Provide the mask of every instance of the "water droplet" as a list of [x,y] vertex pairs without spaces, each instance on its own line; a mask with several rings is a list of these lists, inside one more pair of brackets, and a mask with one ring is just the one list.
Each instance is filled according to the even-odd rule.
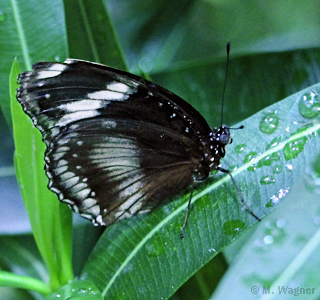
[[247,146],[244,144],[240,144],[236,146],[235,151],[235,152],[240,154],[241,152],[242,154]]
[[310,91],[302,95],[300,99],[298,104],[300,113],[303,117],[311,119],[316,117],[319,115],[320,111],[320,97],[318,93],[314,91]]
[[265,156],[264,158],[260,160],[261,164],[265,166],[269,166],[273,163],[281,160],[280,156],[278,152],[275,152],[270,155]]
[[[302,152],[307,141],[307,137],[306,136],[302,136],[302,137],[291,141],[286,144],[283,149],[283,152],[286,160],[294,159],[295,158]],[[302,128],[303,129],[298,129],[296,133],[295,134],[302,132],[303,132],[304,129]]]
[[268,208],[274,207],[273,206],[273,204],[271,199],[266,203],[265,207]]
[[248,168],[249,171],[255,171],[257,167],[257,163],[254,162],[256,157],[259,155],[257,152],[252,152],[248,153],[245,157],[244,162],[247,163],[252,162],[252,163]]
[[148,73],[152,70],[153,66],[153,62],[151,58],[149,57],[142,57],[139,61],[139,68],[144,72]]
[[232,236],[237,232],[239,232],[243,227],[244,229],[245,223],[243,221],[239,220],[232,220],[224,223],[223,228],[226,234]]
[[245,163],[252,162],[252,163],[248,168],[249,171],[254,171],[258,168],[260,168],[263,166],[269,166],[273,163],[281,160],[280,156],[278,152],[275,152],[260,159],[259,161],[255,162],[255,159],[260,155],[256,152],[249,152],[245,157],[244,161]]
[[272,176],[263,176],[260,181],[261,184],[263,185],[272,184],[276,182],[276,179]]
[[3,11],[0,11],[0,21],[2,22],[6,20],[7,16]]
[[268,150],[272,148],[277,146],[277,145],[281,143],[282,137],[280,136],[276,137],[268,144],[270,145],[267,145],[266,150]]
[[273,169],[273,172],[276,174],[278,174],[282,172],[283,168],[281,165],[275,165]]
[[228,169],[231,173],[232,172],[238,169],[238,167],[236,166],[232,166],[228,167]]
[[275,112],[271,113],[269,113],[264,116],[260,122],[260,123],[259,127],[262,132],[266,134],[272,134],[278,127],[280,118],[279,120],[279,118]]
[[280,189],[277,194],[278,195],[274,195],[270,198],[271,202],[266,205],[270,204],[269,205],[268,207],[276,205],[280,203],[281,199],[285,197],[288,193],[290,189],[290,187],[286,187],[288,188]]
[[288,171],[293,171],[293,167],[292,164],[286,164],[285,166]]

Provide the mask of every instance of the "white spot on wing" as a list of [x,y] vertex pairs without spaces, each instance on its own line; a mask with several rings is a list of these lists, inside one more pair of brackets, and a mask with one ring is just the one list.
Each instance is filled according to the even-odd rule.
[[63,166],[67,166],[68,164],[69,163],[65,160],[59,160],[56,167],[58,168]]
[[119,208],[119,211],[123,212],[124,211],[128,209],[129,207],[135,203],[137,197],[131,197],[123,203]]
[[91,118],[99,115],[100,113],[96,110],[90,110],[86,111],[80,111],[68,114],[60,118],[60,119],[56,124],[56,126],[62,126],[71,122],[88,118]]
[[65,181],[75,176],[75,173],[71,172],[68,172],[61,174],[61,180],[64,181]]
[[[50,190],[57,194],[60,192],[57,188],[50,186]],[[52,184],[51,183],[51,185],[52,185]]]
[[59,166],[61,167],[56,167],[56,170],[55,168],[54,172],[56,175],[58,174],[61,174],[67,171],[68,170],[68,166]]
[[118,218],[116,219],[121,220],[131,217],[131,214],[128,212],[123,213],[123,211],[120,211],[115,214],[115,218]]
[[[63,70],[67,67],[63,65],[53,65],[52,67],[46,70],[38,72],[36,78],[37,79],[50,78],[55,77],[61,74]],[[53,70],[50,70],[51,69]]]
[[143,201],[137,201],[130,209],[130,213],[133,214],[135,214],[142,206],[144,204]]
[[89,214],[94,215],[96,216],[100,214],[100,209],[99,205],[95,204],[98,202],[96,200],[91,198],[86,198],[88,199],[83,200],[81,204],[81,208],[79,208],[87,213],[85,214]]
[[86,209],[86,212],[91,214],[95,216],[99,215],[100,213],[100,207],[97,205],[95,205],[93,206],[88,209]]
[[77,193],[78,197],[82,199],[87,198],[90,193],[91,189],[87,188],[88,189],[85,189]]
[[84,211],[85,210],[90,207],[96,205],[97,201],[95,199],[91,198],[88,198],[84,200],[81,203],[81,207]]
[[[80,178],[77,176],[73,177],[70,178],[66,179],[65,179],[63,183],[64,187],[68,188],[72,188],[74,186],[78,183]],[[64,178],[64,174],[62,174],[61,176],[62,180]],[[72,172],[67,172],[69,173],[64,173],[67,174]]]
[[[74,208],[72,206],[74,205],[74,201],[73,201],[69,199],[63,198],[63,195],[61,194],[59,194],[59,199],[65,203],[68,203],[66,204],[71,205],[72,209]],[[61,198],[63,199],[60,199]]]
[[102,218],[102,215],[98,215],[96,218],[96,222],[101,225],[104,226],[106,225]]
[[66,154],[63,152],[59,152],[61,153],[57,153],[53,154],[53,159],[55,160],[59,160]]
[[123,101],[127,99],[128,99],[129,95],[121,93],[111,91],[107,90],[103,90],[99,91],[90,93],[87,94],[88,98],[92,99],[109,100],[119,100]]
[[106,101],[90,100],[79,100],[81,101],[76,101],[69,103],[60,105],[59,108],[62,110],[66,110],[66,111],[71,113],[72,112],[82,111],[98,109],[105,107],[106,103]]
[[129,86],[125,84],[118,82],[114,82],[109,84],[108,84],[106,88],[109,90],[122,93],[126,93],[131,94],[134,90]]

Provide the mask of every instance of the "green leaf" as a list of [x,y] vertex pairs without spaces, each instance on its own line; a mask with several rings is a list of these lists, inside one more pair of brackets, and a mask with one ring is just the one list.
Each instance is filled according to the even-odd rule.
[[[27,235],[20,235],[12,236],[6,235],[0,237],[0,269],[4,271],[10,271],[15,273],[8,274],[11,276],[18,275],[24,276],[23,279],[30,284],[28,291],[24,290],[19,290],[21,295],[17,295],[15,293],[9,297],[9,293],[8,288],[2,288],[0,291],[1,296],[5,299],[30,299],[32,293],[35,297],[31,299],[43,299],[43,295],[42,295],[33,291],[42,286],[46,291],[50,287],[46,284],[48,281],[48,273],[35,243],[33,236],[31,234]],[[15,287],[21,287],[19,280],[17,282],[7,277],[7,281],[0,281],[0,285],[7,285]],[[8,295],[4,293],[4,289],[8,290]],[[38,279],[38,281],[34,281],[34,279]],[[18,292],[17,288],[14,292]],[[44,290],[40,290],[41,293]]]
[[222,278],[228,266],[224,257],[221,253],[216,256],[208,263],[202,268],[198,271],[183,285],[177,291],[169,300],[186,300],[191,299],[204,300],[208,299]]
[[31,235],[1,236],[0,239],[0,269],[3,270],[10,271],[8,270],[14,271],[19,275],[27,276],[31,277],[36,278],[44,282],[48,282],[48,275],[40,254],[35,243],[33,236]]
[[[71,57],[87,59],[99,58],[103,63],[123,68],[121,54],[123,48],[130,69],[138,73],[142,70],[150,73],[153,80],[178,94],[196,107],[211,124],[220,125],[221,90],[224,77],[225,42],[230,39],[232,47],[225,106],[224,123],[231,125],[253,115],[276,101],[319,81],[319,26],[317,20],[317,1],[296,1],[294,5],[287,4],[280,7],[277,1],[272,1],[258,7],[254,2],[245,3],[213,1],[121,1],[106,1],[112,21],[105,14],[105,9],[100,1],[74,1],[65,1],[63,12],[61,1],[15,1],[1,0],[0,22],[0,50],[3,63],[0,72],[0,103],[6,116],[10,116],[8,103],[2,101],[8,98],[7,80],[13,57],[22,54],[31,61],[63,59],[67,56],[67,39]],[[204,196],[206,205],[201,206],[203,197],[195,203],[187,229],[187,241],[180,241],[179,252],[175,254],[170,252],[174,261],[180,261],[187,257],[178,268],[164,264],[161,272],[156,269],[143,276],[150,277],[149,288],[168,296],[189,276],[213,256],[212,252],[216,244],[223,246],[236,237],[234,228],[242,227],[243,220],[225,223],[223,228],[228,236],[223,241],[214,239],[221,234],[212,233],[208,240],[212,242],[211,253],[201,263],[192,261],[203,251],[200,242],[207,237],[196,238],[207,231],[192,232],[192,218],[200,219],[208,211],[206,206],[216,208],[220,192],[213,191],[215,196]],[[150,245],[146,243],[147,253],[145,257],[153,259],[163,251],[168,252],[167,236],[178,237],[184,213],[180,206],[189,199],[187,194],[182,200],[178,195],[176,202],[158,210],[155,215],[129,220],[108,229],[106,235],[122,245],[126,241],[134,249],[150,230],[170,214],[180,208],[180,222],[174,220],[175,228],[170,228],[158,238],[160,242]],[[259,146],[250,146],[249,142],[257,133],[261,120],[253,120],[249,124],[256,129],[233,132],[235,142],[227,150],[225,165],[243,165],[237,144],[248,144],[244,151],[256,151]],[[117,272],[126,258],[113,243],[105,245],[100,243],[109,250],[107,261],[115,259],[106,273]],[[242,170],[236,176],[236,180],[246,199],[258,215],[261,209],[260,204],[251,203],[251,198],[256,196],[249,184],[245,186],[246,177],[241,174],[246,171]],[[222,199],[223,212],[229,207],[230,215],[239,208],[233,186],[225,185],[233,199],[226,202]],[[123,292],[130,293],[129,287],[138,289],[145,278],[139,274],[121,288]],[[271,186],[279,184],[279,179],[274,180],[266,173],[256,180],[271,183],[265,186],[269,197],[272,191]],[[294,160],[304,166],[305,162],[302,158],[311,143],[308,136],[305,148]],[[177,279],[173,288],[165,284],[169,273]],[[252,178],[260,170],[274,167],[275,161],[269,166],[258,167],[257,171],[248,171]],[[119,283],[118,279],[122,276],[121,270],[110,285],[110,290]],[[274,171],[291,174],[289,168],[278,168]],[[219,216],[216,212],[214,220],[227,220],[226,215]],[[105,257],[93,255],[98,258],[95,263],[100,266]],[[273,205],[271,200],[264,209],[269,212]],[[203,186],[198,186],[198,192],[210,185],[209,181]],[[248,223],[252,221],[246,212],[242,212]],[[135,226],[136,234],[125,228]],[[277,112],[280,118],[278,127],[282,128],[282,116]],[[305,138],[301,136],[298,146],[303,145]],[[110,42],[112,49],[105,47],[105,41]],[[215,229],[217,221],[207,225]],[[82,252],[84,247],[78,246],[76,252]],[[185,279],[180,276],[175,273],[186,273]],[[135,266],[134,271],[143,267],[144,260],[140,267]],[[280,54],[270,52],[289,50]],[[139,251],[129,259],[135,260]],[[262,140],[257,139],[252,142],[260,144]],[[292,163],[294,175],[297,169]],[[150,222],[149,226],[138,222]],[[158,245],[163,240],[164,248]],[[264,111],[266,115],[275,111]],[[248,227],[246,222],[242,232]],[[105,287],[106,281],[99,285]],[[271,160],[277,160],[276,154]],[[114,41],[119,40],[119,46]],[[70,26],[78,24],[75,28]]]
[[83,280],[78,280],[64,286],[54,293],[46,298],[48,300],[55,300],[58,298],[62,300],[72,299],[77,300],[85,299],[96,300],[101,300],[103,299],[100,292],[97,288],[92,282]]
[[32,278],[11,273],[10,272],[0,271],[0,285],[5,286],[20,288],[29,290],[33,290],[44,294],[48,294],[50,290],[49,286],[47,285],[43,282],[37,279]]
[[[220,285],[210,299],[214,300],[223,299],[257,299],[257,293],[260,299],[278,299],[282,288],[294,288],[310,289],[308,294],[298,289],[298,299],[316,299],[318,295],[318,289],[320,282],[317,270],[320,266],[319,254],[320,248],[319,217],[320,209],[318,193],[308,191],[309,174],[310,160],[304,169],[301,165],[300,175],[296,180],[292,190],[277,210],[262,221],[240,251],[235,242],[225,250],[230,251],[230,247],[238,252]],[[269,288],[270,294],[266,292]],[[283,292],[281,298],[285,297]],[[233,288],[228,288],[231,284]]]
[[52,288],[56,288],[73,278],[71,266],[71,246],[72,218],[71,211],[65,206],[60,203],[57,198],[47,187],[47,178],[45,174],[43,161],[45,146],[41,139],[40,132],[35,128],[27,115],[23,112],[22,108],[16,99],[16,92],[17,86],[16,79],[20,71],[16,60],[13,65],[12,72],[10,78],[11,103],[14,138],[15,138],[15,164],[17,176],[21,191],[29,216],[34,236],[40,252],[47,266],[50,277],[50,284]]
[[[79,59],[83,59],[99,63],[108,64],[112,63],[114,67],[125,70],[127,69],[120,45],[118,44],[117,37],[103,1],[99,0],[92,1],[84,0],[73,0],[71,1],[64,1],[66,17],[66,26],[68,34],[69,53],[70,57],[75,57]],[[82,35],[79,35],[79,31],[81,31]]]
[[[135,218],[107,228],[93,252],[81,277],[95,283],[105,298],[120,299],[146,299],[167,298],[188,278],[247,229],[256,223],[252,216],[242,209],[237,200],[237,196],[228,176],[217,176],[199,187],[192,200],[193,207],[190,213],[186,233],[187,237],[183,240],[179,239],[180,230],[186,210],[188,195],[148,215]],[[311,161],[315,154],[314,149],[319,149],[320,140],[318,134],[320,127],[319,117],[307,119],[299,113],[299,105],[308,95],[320,93],[319,83],[263,110],[241,123],[246,127],[234,136],[234,143],[228,149],[223,164],[229,166],[244,197],[256,214],[261,217],[271,212],[276,205],[288,194],[295,184],[300,167]],[[267,122],[273,129],[273,134],[260,128],[270,113],[276,114],[280,120],[275,128],[272,122]],[[288,154],[288,148],[296,153],[294,157]]]
[[[1,0],[0,21],[0,42],[1,64],[0,79],[3,84],[0,85],[0,105],[8,122],[11,127],[11,119],[7,77],[10,72],[12,61],[17,56],[23,70],[30,70],[33,63],[45,60],[54,60],[59,57],[61,59],[66,58],[66,35],[64,27],[64,16],[61,1],[54,1],[46,0],[42,1],[40,6],[38,0],[23,1],[17,0],[13,1],[7,0]],[[52,38],[48,40],[48,32]]]
[[[55,195],[47,190],[47,179],[44,174],[43,165],[44,146],[38,131],[34,129],[29,119],[22,111],[20,106],[15,99],[16,79],[19,72],[17,70],[11,77],[12,114],[14,125],[15,145],[16,149],[15,156],[15,163],[18,179],[30,220],[36,241],[42,256],[48,268],[50,276],[50,285],[54,289],[73,278],[71,267],[71,213],[65,206],[61,206]],[[66,57],[66,35],[64,29],[64,16],[61,3],[52,1],[43,1],[41,6],[37,1],[22,2],[16,1],[4,1],[6,9],[5,13],[7,17],[4,23],[7,32],[12,33],[6,44],[2,43],[7,64],[11,62],[14,53],[21,58],[22,63],[27,69],[31,69],[31,64],[40,60],[53,60],[59,57]],[[8,116],[9,98],[1,97],[1,105],[6,109],[4,115]],[[46,37],[48,31],[55,42],[53,46],[52,40]],[[6,64],[4,70],[8,74]]]

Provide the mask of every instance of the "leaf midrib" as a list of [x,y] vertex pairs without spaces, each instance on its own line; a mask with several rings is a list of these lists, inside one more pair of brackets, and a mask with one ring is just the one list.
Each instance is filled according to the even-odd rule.
[[[146,235],[136,246],[123,262],[114,274],[105,288],[102,292],[103,298],[107,293],[117,278],[125,267],[140,249],[145,245],[147,241],[165,225],[183,210],[187,210],[186,209],[188,202],[186,202],[176,209],[169,215],[165,218]],[[233,176],[240,173],[244,171],[251,165],[260,161],[260,160],[273,153],[282,150],[286,144],[292,141],[308,135],[320,129],[320,122],[319,124],[315,124],[302,132],[296,133],[292,135],[287,139],[276,146],[271,148],[264,152],[259,155],[253,160],[244,164],[236,170],[232,172]],[[229,176],[227,175],[214,183],[193,197],[191,203],[195,203],[198,199],[202,197],[229,180]]]
[[16,0],[10,0],[12,6],[14,19],[17,27],[18,35],[20,39],[20,42],[24,59],[27,69],[31,69],[32,66],[29,54],[29,50],[27,44],[26,39],[21,22],[20,18],[21,18]]

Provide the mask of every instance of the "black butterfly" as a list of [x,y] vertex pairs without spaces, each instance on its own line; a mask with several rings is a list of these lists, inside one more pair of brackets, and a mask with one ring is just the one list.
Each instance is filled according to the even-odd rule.
[[134,215],[150,211],[177,193],[195,182],[207,179],[211,170],[229,171],[219,168],[220,159],[225,156],[225,146],[231,141],[229,128],[224,126],[211,130],[204,118],[191,105],[167,90],[140,77],[99,64],[79,60],[69,59],[64,63],[42,62],[33,65],[33,71],[19,74],[18,81],[20,87],[17,92],[17,98],[24,110],[31,118],[34,124],[41,132],[47,147],[45,157],[46,173],[49,179],[49,189],[56,193],[61,201],[69,204],[74,211],[89,219],[96,225],[108,225]]

